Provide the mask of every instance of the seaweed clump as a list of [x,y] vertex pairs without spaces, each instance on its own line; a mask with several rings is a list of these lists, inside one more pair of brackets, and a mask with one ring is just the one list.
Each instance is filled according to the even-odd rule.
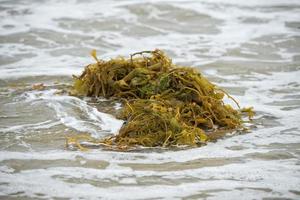
[[[139,145],[150,147],[157,147],[155,146],[167,147],[178,145],[200,146],[208,141],[214,140],[233,130],[243,129],[243,112],[247,112],[250,119],[253,114],[252,109],[240,109],[239,104],[229,95],[224,91],[206,79],[200,72],[193,68],[178,66],[172,63],[171,59],[161,50],[157,49],[153,51],[145,51],[132,54],[129,58],[119,57],[106,61],[98,59],[94,50],[91,55],[95,58],[96,63],[88,65],[79,77],[74,76],[74,84],[72,95],[83,96],[113,98],[120,99],[123,103],[123,107],[117,117],[125,121],[117,135],[98,140],[85,137],[87,141],[104,145],[123,149]],[[233,100],[237,106],[237,110],[222,101],[225,96]]]

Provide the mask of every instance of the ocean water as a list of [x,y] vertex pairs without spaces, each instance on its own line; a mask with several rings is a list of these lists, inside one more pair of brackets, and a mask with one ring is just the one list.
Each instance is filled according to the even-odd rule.
[[[151,0],[140,1],[126,0],[85,0],[31,0],[27,1],[15,0],[0,0],[0,199],[229,199],[300,199],[300,13],[300,0],[251,0],[247,1],[231,0]],[[101,98],[96,104],[90,99],[81,99],[65,95],[57,95],[58,92],[69,87],[72,82],[71,75],[80,73],[86,65],[94,61],[89,55],[90,49],[96,49],[99,57],[106,59],[120,55],[126,56],[130,53],[160,48],[173,58],[174,63],[191,66],[197,68],[212,81],[230,93],[240,102],[241,106],[253,106],[257,113],[250,133],[230,136],[200,148],[176,150],[155,149],[132,152],[118,152],[96,149],[85,152],[67,149],[65,145],[65,135],[86,132],[90,133],[95,137],[103,137],[108,134],[117,132],[123,122],[112,117],[121,105]],[[32,84],[44,83],[46,89],[41,91],[32,90]]]

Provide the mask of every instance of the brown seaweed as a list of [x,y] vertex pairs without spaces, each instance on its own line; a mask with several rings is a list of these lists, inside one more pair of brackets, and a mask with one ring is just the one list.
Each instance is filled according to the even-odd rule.
[[[86,135],[80,138],[92,143],[123,149],[140,145],[148,147],[157,147],[155,146],[167,147],[178,145],[200,146],[208,141],[211,141],[223,136],[230,131],[244,129],[243,113],[248,114],[249,120],[253,116],[253,112],[252,108],[248,108],[240,109],[238,102],[223,90],[205,78],[200,72],[193,68],[189,67],[184,67],[173,64],[170,58],[166,56],[163,51],[157,49],[153,51],[146,51],[134,53],[127,59],[123,57],[118,57],[109,61],[99,60],[96,55],[96,51],[92,51],[92,55],[97,62],[86,66],[82,74],[78,77],[74,76],[74,85],[71,95],[83,96],[113,98],[119,98],[123,103],[123,107],[117,118],[124,120],[125,122],[117,135],[98,140]],[[236,105],[237,110],[222,101],[225,96],[233,100]],[[81,149],[85,149],[76,140],[79,136],[73,137],[68,139],[67,143],[72,143],[76,145]]]

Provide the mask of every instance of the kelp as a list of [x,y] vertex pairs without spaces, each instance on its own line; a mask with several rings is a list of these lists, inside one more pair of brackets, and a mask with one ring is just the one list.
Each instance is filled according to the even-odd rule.
[[[250,120],[253,115],[253,108],[248,108],[240,109],[238,102],[223,90],[208,80],[197,70],[193,68],[180,66],[173,64],[171,60],[163,51],[157,49],[153,51],[146,51],[134,53],[129,58],[119,57],[106,61],[98,59],[96,55],[96,51],[92,51],[92,55],[97,62],[86,66],[83,72],[80,76],[74,76],[74,84],[71,95],[82,96],[112,98],[120,99],[123,103],[123,107],[120,112],[116,117],[125,121],[118,134],[103,139],[97,140],[87,135],[80,137],[79,136],[68,138],[67,143],[71,143],[76,145],[81,149],[85,149],[80,144],[76,138],[81,138],[93,144],[98,144],[115,148],[124,149],[141,145],[148,147],[167,147],[181,145],[196,146],[200,146],[208,141],[212,141],[234,130],[239,130],[244,128],[243,112],[247,114]],[[237,109],[223,102],[225,96],[231,99],[236,104]]]

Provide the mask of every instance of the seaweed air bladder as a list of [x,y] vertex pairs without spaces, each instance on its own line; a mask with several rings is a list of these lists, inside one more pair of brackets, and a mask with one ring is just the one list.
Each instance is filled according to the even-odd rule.
[[[245,129],[243,117],[246,112],[250,121],[253,114],[252,108],[248,108],[240,109],[239,103],[223,90],[208,80],[196,69],[189,67],[183,67],[172,63],[172,60],[162,51],[158,49],[152,51],[144,51],[131,54],[129,58],[119,57],[106,61],[98,59],[94,50],[91,54],[97,62],[87,66],[79,77],[74,76],[74,85],[71,94],[77,96],[100,97],[118,99],[123,103],[123,107],[116,117],[125,121],[119,132],[112,136],[101,139],[95,139],[87,135],[83,137],[77,136],[67,138],[67,144],[71,143],[75,144],[84,151],[85,147],[81,146],[77,139],[82,139],[93,144],[97,144],[119,149],[124,149],[133,148],[138,146],[153,147],[167,147],[183,145],[194,146],[201,146],[209,141],[213,141],[232,131]],[[224,97],[230,98],[236,104],[236,109],[229,105],[223,102]]]

